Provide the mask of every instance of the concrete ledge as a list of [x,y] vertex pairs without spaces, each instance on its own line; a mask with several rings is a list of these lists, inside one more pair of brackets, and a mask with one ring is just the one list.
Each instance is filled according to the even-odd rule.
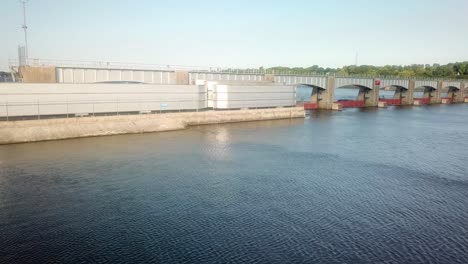
[[468,98],[464,98],[464,103],[468,103]]
[[305,110],[301,107],[294,107],[292,108],[254,109],[242,110],[218,111],[194,112],[138,115],[71,118],[57,119],[35,120],[0,122],[0,144],[8,144],[74,138],[122,134],[143,133],[167,131],[184,129],[188,126],[195,125],[268,120],[278,119],[301,118],[305,117]]
[[341,104],[337,103],[333,103],[332,106],[332,110],[341,111],[342,111],[342,107],[343,108]]
[[385,102],[380,102],[379,100],[378,105],[378,107],[381,108],[386,108],[387,107],[387,103]]
[[451,102],[451,100],[449,99],[443,98],[441,101],[442,104],[450,104]]

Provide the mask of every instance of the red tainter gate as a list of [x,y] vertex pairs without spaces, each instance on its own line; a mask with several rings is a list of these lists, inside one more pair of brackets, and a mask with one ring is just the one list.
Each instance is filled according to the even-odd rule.
[[[353,108],[364,107],[365,105],[364,101],[344,100],[339,100],[335,103],[337,103],[341,104],[343,108]],[[381,99],[378,101],[382,102],[386,102],[388,106],[389,105],[401,105],[401,99]],[[314,103],[304,103],[304,109],[307,110],[311,110],[318,109],[318,104]],[[419,101],[420,104],[430,104],[430,98],[414,98],[414,101]],[[454,99],[449,97],[445,97],[441,99],[447,99],[451,101]],[[468,96],[465,96],[465,99],[468,99]]]
[[430,98],[414,98],[414,101],[419,101],[421,105],[422,104],[430,104]]
[[365,105],[364,101],[346,100],[339,100],[335,103],[337,103],[341,104],[343,108],[357,108],[364,107]]
[[[356,108],[363,107],[365,106],[364,101],[343,100],[337,100],[339,101],[335,102],[341,104],[343,108]],[[304,103],[304,109],[307,110],[311,110],[318,109],[318,104],[312,103]]]
[[380,99],[379,102],[384,102],[388,105],[401,105],[401,99]]
[[305,110],[309,110],[318,109],[318,104],[314,103],[304,103],[304,108]]

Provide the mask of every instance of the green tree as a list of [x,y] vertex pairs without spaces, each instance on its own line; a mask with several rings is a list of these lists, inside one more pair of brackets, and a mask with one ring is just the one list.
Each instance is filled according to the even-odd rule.
[[413,70],[407,69],[402,71],[398,74],[398,76],[407,78],[408,77],[415,77],[416,75],[416,74]]
[[[453,78],[455,77],[468,79],[468,61],[451,63],[445,65],[435,64],[431,65],[427,64],[415,64],[402,66],[400,65],[387,65],[379,67],[370,65],[359,65],[361,66],[351,65],[345,66],[341,68],[324,68],[317,65],[313,65],[309,67],[297,67],[289,68],[291,67],[278,66],[266,69],[267,72],[283,73],[296,74],[331,74],[335,73],[343,76],[354,75],[358,75],[379,76],[377,75],[388,76],[413,77],[446,77]],[[235,69],[240,72],[247,72],[247,69]],[[261,67],[257,70],[261,71],[265,69]]]

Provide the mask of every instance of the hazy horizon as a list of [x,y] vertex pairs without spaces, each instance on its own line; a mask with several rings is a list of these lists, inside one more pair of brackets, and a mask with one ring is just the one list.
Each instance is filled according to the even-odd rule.
[[[355,64],[356,51],[359,53],[358,64],[374,66],[446,63],[468,60],[468,35],[462,25],[468,24],[468,16],[462,13],[468,9],[468,2],[463,0],[431,1],[371,1],[364,0],[342,3],[336,0],[325,3],[313,3],[309,1],[294,1],[275,3],[264,1],[251,2],[244,0],[226,3],[214,1],[192,1],[165,2],[144,0],[138,3],[127,1],[79,1],[31,0],[27,3],[29,58],[87,61],[103,61],[157,64],[239,67],[272,67],[276,66],[305,67],[316,65],[335,68]],[[3,32],[0,44],[0,70],[8,70],[8,59],[17,59],[17,46],[24,43],[22,27],[22,7],[18,0],[3,1],[0,17]]]

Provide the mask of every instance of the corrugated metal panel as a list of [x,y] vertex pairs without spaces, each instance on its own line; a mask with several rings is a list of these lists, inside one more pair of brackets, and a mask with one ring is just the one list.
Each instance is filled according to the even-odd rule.
[[62,83],[64,82],[63,77],[63,69],[59,68],[57,68],[56,71],[56,79],[58,83]]
[[445,81],[447,82],[443,82],[443,86],[446,87],[455,87],[459,89],[461,88],[461,82],[451,81]]
[[196,80],[215,81],[260,81],[264,80],[264,76],[259,74],[245,74],[223,73],[199,73],[193,72],[195,73],[189,73],[189,77],[190,83],[195,83]]
[[143,81],[141,81],[147,83],[152,84],[154,83],[153,76],[153,72],[149,71],[144,71],[143,74]]
[[421,87],[431,87],[435,89],[437,89],[437,81],[430,81],[419,80],[415,81],[415,86],[416,88]]
[[109,80],[108,76],[109,72],[108,70],[96,70],[96,80],[97,82],[101,82],[108,81]]
[[75,69],[73,72],[74,75],[73,78],[74,83],[85,83],[85,74],[84,69]]
[[189,73],[189,83],[191,84],[193,84],[197,81],[195,80],[199,80],[198,75],[199,77],[199,73]]
[[275,76],[275,82],[287,85],[301,85],[299,84],[311,85],[323,88],[325,89],[326,87],[326,77],[322,76],[295,76],[283,75],[282,75]]
[[347,78],[337,77],[335,83],[335,88],[343,87],[348,86],[363,86],[372,89],[373,87],[373,79],[361,78]]
[[121,81],[142,82],[150,84],[175,84],[175,72],[159,71],[151,71],[124,69],[100,69],[78,68],[56,68],[57,82],[60,83],[89,83],[113,81]]
[[308,84],[323,88],[325,89],[326,88],[327,78],[325,77],[309,77],[309,79],[306,84]]
[[[122,75],[121,80],[124,81],[133,81],[133,71],[129,70],[125,70],[121,71]],[[109,81],[111,81],[114,79],[110,78],[109,77]]]
[[162,76],[161,83],[164,84],[169,84],[170,82],[170,78],[169,73],[165,72],[161,74]]
[[132,81],[139,82],[144,82],[145,80],[144,75],[144,71],[135,71],[134,70],[133,75]]
[[277,83],[283,83],[282,80],[282,76],[279,76],[275,75],[274,78],[274,82]]
[[7,116],[7,102],[8,104],[8,116],[60,115],[69,114],[121,112],[148,111],[198,109],[204,109],[207,104],[205,87],[192,85],[156,85],[134,84],[40,84],[13,83],[9,84],[0,84],[0,116]]
[[109,77],[111,80],[118,81],[122,81],[122,75],[121,77],[122,71],[118,70],[110,70]]
[[63,72],[63,81],[66,83],[72,83],[74,82],[73,73],[73,69],[64,69]]
[[403,87],[407,89],[408,89],[409,85],[409,80],[391,79],[382,79],[381,82],[381,86],[379,87],[385,88],[383,87],[396,86]]
[[97,81],[97,74],[96,70],[90,69],[86,69],[85,72],[85,82],[88,83],[93,83]]
[[175,72],[167,72],[168,78],[168,80],[167,84],[176,84],[176,76]]
[[214,87],[213,100],[213,107],[216,109],[243,108],[266,107],[292,106],[296,104],[296,94],[295,87],[290,86],[256,85],[247,86],[235,85],[217,85]]

